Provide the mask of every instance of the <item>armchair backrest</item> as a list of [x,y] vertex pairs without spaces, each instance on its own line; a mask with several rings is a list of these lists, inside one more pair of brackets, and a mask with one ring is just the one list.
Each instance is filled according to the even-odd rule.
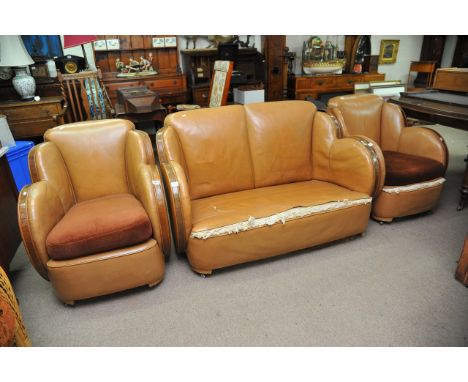
[[329,99],[328,107],[338,120],[342,127],[344,136],[359,135],[365,136],[380,144],[381,140],[381,132],[382,110],[384,103],[383,98],[379,96],[370,94],[354,94],[352,95],[340,96]]
[[66,199],[64,206],[67,211],[72,201],[79,202],[107,195],[129,192],[126,170],[126,157],[125,152],[127,139],[129,131],[134,129],[134,125],[128,121],[115,119],[90,122],[81,122],[64,125],[48,130],[44,137],[46,143],[38,146],[37,152],[32,153],[34,160],[30,162],[30,167],[39,168],[41,173],[34,175],[34,169],[31,170],[34,180],[51,179],[53,185],[61,188],[60,196]]
[[175,130],[185,162],[186,172],[191,198],[196,199],[226,193],[311,179],[312,173],[311,153],[312,147],[312,129],[316,108],[312,103],[303,101],[281,101],[265,103],[251,104],[245,106],[235,105],[212,109],[201,109],[171,114],[165,121],[165,126]]

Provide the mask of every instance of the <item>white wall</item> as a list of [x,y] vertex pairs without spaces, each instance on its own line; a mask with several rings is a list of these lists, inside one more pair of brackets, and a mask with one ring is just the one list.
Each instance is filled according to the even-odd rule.
[[378,55],[380,51],[380,41],[386,39],[395,39],[400,40],[399,48],[396,62],[392,64],[379,65],[378,73],[384,73],[386,80],[400,80],[404,83],[406,83],[408,78],[409,69],[411,61],[419,61],[423,39],[423,35],[412,35],[408,36],[398,35],[373,35],[371,38],[371,55]]
[[443,54],[441,62],[441,67],[451,67],[452,65],[453,57],[455,52],[457,40],[458,40],[458,36],[451,35],[446,37]]
[[[383,39],[399,39],[400,41],[399,49],[396,63],[394,64],[379,65],[379,73],[386,73],[386,80],[400,80],[406,83],[410,66],[410,62],[419,60],[423,40],[423,36],[381,35],[371,35],[371,54],[378,55],[380,50],[380,41]],[[312,36],[300,35],[288,35],[286,39],[286,44],[290,49],[292,51],[296,52],[297,57],[295,62],[294,73],[299,75],[301,72],[301,59],[303,42],[309,39]]]

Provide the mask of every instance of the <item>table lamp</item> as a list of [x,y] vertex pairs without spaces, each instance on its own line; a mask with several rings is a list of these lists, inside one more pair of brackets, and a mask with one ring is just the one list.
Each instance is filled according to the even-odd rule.
[[63,42],[64,48],[69,48],[81,45],[82,50],[83,52],[83,56],[85,59],[86,64],[86,68],[89,68],[89,64],[85,50],[84,46],[84,44],[89,43],[90,43],[97,40],[97,37],[94,35],[64,35],[64,40]]
[[35,81],[33,77],[29,75],[26,69],[28,65],[34,64],[34,62],[27,51],[21,38],[19,35],[0,35],[0,66],[5,67],[13,67],[16,75],[12,81],[13,86],[24,101],[29,101],[34,99],[36,87]]

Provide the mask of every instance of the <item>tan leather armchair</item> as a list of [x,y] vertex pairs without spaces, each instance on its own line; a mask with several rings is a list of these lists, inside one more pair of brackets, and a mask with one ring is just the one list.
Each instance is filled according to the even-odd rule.
[[157,148],[171,213],[176,250],[180,253],[186,252],[192,269],[201,274],[209,274],[216,269],[286,253],[362,233],[366,228],[369,220],[371,196],[380,192],[384,170],[380,165],[379,153],[360,138],[337,139],[335,126],[330,116],[316,111],[315,105],[304,101],[282,101],[241,106],[237,105],[175,113],[166,118],[164,128],[157,133]]
[[448,149],[442,137],[435,131],[425,127],[405,127],[405,118],[399,106],[384,101],[380,96],[365,94],[334,97],[330,100],[328,105],[330,114],[335,117],[338,124],[340,136],[345,137],[352,135],[359,135],[372,140],[381,148],[385,162],[386,171],[384,187],[373,203],[372,217],[382,222],[391,222],[394,218],[417,214],[433,209],[438,203],[444,180],[444,176],[448,163]]
[[164,255],[170,255],[170,231],[163,185],[155,162],[150,139],[146,133],[136,130],[131,122],[117,119],[68,124],[48,130],[44,135],[45,142],[34,147],[29,154],[29,167],[33,183],[21,190],[18,204],[20,228],[26,250],[33,265],[42,277],[51,282],[58,297],[67,304],[72,304],[76,301],[145,285],[154,286],[164,278]]

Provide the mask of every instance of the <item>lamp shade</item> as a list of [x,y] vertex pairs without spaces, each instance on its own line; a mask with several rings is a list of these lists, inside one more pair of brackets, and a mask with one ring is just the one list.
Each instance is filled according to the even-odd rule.
[[97,37],[94,35],[64,35],[64,48],[68,48],[92,42],[97,40]]
[[25,66],[35,64],[31,57],[27,51],[21,38],[21,36],[17,35],[0,35],[0,66],[7,66],[12,67]]

